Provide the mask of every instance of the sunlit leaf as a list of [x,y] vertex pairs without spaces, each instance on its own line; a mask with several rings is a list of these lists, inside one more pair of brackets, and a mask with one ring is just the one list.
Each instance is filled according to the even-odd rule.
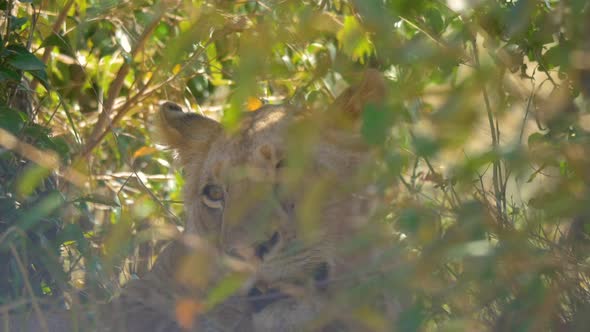
[[172,72],[175,76],[176,75],[181,72],[182,66],[179,64],[177,64],[173,67]]
[[358,22],[354,16],[346,16],[344,20],[344,25],[338,33],[337,35],[340,47],[342,48],[343,52],[349,56],[354,60],[363,63],[365,57],[373,53],[373,47],[368,34]]
[[251,111],[255,111],[259,109],[259,108],[263,106],[263,104],[261,100],[255,97],[248,97],[247,102],[247,110]]
[[[68,318],[98,317],[93,308],[133,288],[122,285],[131,279],[141,284],[147,275],[150,286],[133,300],[168,301],[169,308],[149,308],[184,330],[196,330],[210,313],[226,312],[244,299],[244,286],[277,293],[276,287],[292,297],[270,303],[252,318],[273,316],[284,306],[289,308],[278,321],[295,321],[296,327],[267,330],[454,331],[587,330],[589,239],[590,165],[588,1],[394,0],[242,1],[0,1],[4,22],[0,40],[0,127],[16,138],[0,141],[0,301],[11,313],[33,298],[52,313],[51,298],[68,300]],[[259,225],[276,211],[292,220],[287,227],[276,251],[251,265],[217,258],[234,239],[226,239],[227,219],[236,201],[247,210],[259,185],[257,164],[245,174],[246,194],[234,194],[231,180],[235,167],[224,167],[223,176],[211,178],[199,159],[209,157],[230,163],[243,158],[192,145],[188,134],[185,143],[194,151],[191,161],[176,162],[171,151],[151,147],[151,125],[158,121],[158,101],[167,99],[184,105],[197,104],[202,114],[222,121],[228,140],[265,102],[309,109],[309,116],[285,130],[284,142],[267,141],[283,160],[261,180],[287,178],[273,185],[270,206],[254,206]],[[347,104],[352,109],[364,108],[361,117],[342,126],[325,107],[370,67],[389,78],[384,91],[365,91],[385,94],[384,106]],[[224,206],[222,233],[217,232],[217,211],[199,210],[200,221],[211,220],[198,228],[198,239],[187,206],[201,203],[198,179],[218,182],[231,192]],[[211,241],[211,248],[163,262],[171,285],[153,285],[158,269],[148,272],[166,239],[171,237],[191,245]],[[260,249],[274,229],[248,227],[247,245]],[[45,170],[29,160],[39,151],[50,151],[60,166]],[[290,263],[277,270],[279,282],[266,281],[267,264],[285,260]],[[260,262],[259,281],[233,272],[249,270]],[[309,303],[316,314],[311,322],[299,317]],[[327,286],[315,280],[329,262]],[[235,315],[223,315],[223,325],[237,323]],[[71,291],[82,294],[81,301],[69,301]],[[83,181],[70,181],[72,171],[82,174]],[[93,330],[81,320],[76,330]],[[295,265],[308,258],[314,261],[302,267]],[[342,130],[332,135],[333,122]],[[315,249],[310,253],[299,252],[302,247]]]
[[494,248],[488,240],[481,240],[477,241],[474,241],[466,243],[456,247],[451,248],[449,251],[449,255],[454,258],[462,258],[466,256],[487,256],[493,253]]
[[207,307],[213,307],[220,303],[238,291],[244,284],[247,279],[245,275],[234,273],[222,279],[210,292],[207,299]]
[[176,301],[175,307],[175,311],[176,319],[180,326],[185,329],[189,329],[192,328],[196,319],[203,309],[203,305],[199,303],[192,299],[180,299]]
[[240,100],[234,97],[231,102],[230,106],[223,114],[222,123],[230,132],[235,130],[238,128],[239,122],[242,116],[242,109]]
[[28,18],[24,17],[12,17],[10,24],[10,29],[13,30],[17,30],[21,29],[24,24],[28,21]]
[[133,158],[135,159],[136,158],[145,156],[150,155],[158,151],[155,147],[147,146],[143,146],[135,151],[133,154]]
[[49,176],[50,172],[47,168],[42,167],[34,165],[36,166],[31,167],[25,172],[21,176],[17,181],[17,194],[21,197],[26,197],[32,194],[38,187],[42,185],[43,181]]
[[115,32],[116,39],[120,46],[125,52],[129,53],[132,49],[130,40],[127,34],[123,31],[119,29],[118,28]]

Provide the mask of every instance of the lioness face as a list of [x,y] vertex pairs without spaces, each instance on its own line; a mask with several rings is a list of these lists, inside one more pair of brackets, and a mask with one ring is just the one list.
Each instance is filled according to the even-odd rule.
[[[365,191],[366,187],[358,176],[358,170],[368,159],[369,151],[358,134],[351,129],[335,128],[329,124],[319,125],[314,112],[283,106],[265,106],[254,112],[247,113],[239,130],[232,134],[226,133],[216,121],[194,114],[184,113],[178,105],[168,102],[161,106],[161,122],[163,135],[166,143],[177,149],[185,170],[185,205],[187,212],[187,231],[206,238],[218,248],[221,253],[249,264],[255,272],[256,279],[273,288],[291,282],[299,284],[306,280],[325,281],[331,272],[342,264],[337,253],[339,240],[364,223],[370,211],[370,198]],[[345,117],[354,117],[365,102],[378,100],[365,89],[372,89],[375,82],[373,78],[355,89],[347,91],[335,104],[340,106]]]

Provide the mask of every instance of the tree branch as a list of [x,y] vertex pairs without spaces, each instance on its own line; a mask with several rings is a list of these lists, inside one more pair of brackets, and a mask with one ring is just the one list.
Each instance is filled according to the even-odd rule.
[[96,147],[104,135],[103,133],[110,124],[114,104],[123,86],[125,77],[129,72],[131,62],[144,47],[148,38],[158,25],[164,14],[166,12],[163,4],[160,8],[156,10],[157,14],[147,27],[144,30],[139,38],[137,43],[130,53],[130,61],[126,61],[122,64],[109,88],[107,99],[103,106],[103,109],[99,116],[98,120],[85,146],[80,154],[85,157]]
[[[52,32],[56,34],[59,32],[61,26],[64,22],[71,7],[75,2],[74,0],[69,0],[64,6],[57,17],[56,20],[52,26]],[[47,63],[54,47],[49,45],[45,47],[44,52],[41,59],[43,63]],[[31,84],[31,90],[35,90],[40,81],[34,79]]]

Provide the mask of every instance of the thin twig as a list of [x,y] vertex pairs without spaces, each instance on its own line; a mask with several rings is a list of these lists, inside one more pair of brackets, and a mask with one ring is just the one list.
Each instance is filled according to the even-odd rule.
[[[115,115],[112,119],[107,127],[99,134],[97,136],[92,145],[90,140],[81,156],[85,159],[92,151],[104,138],[112,129],[112,125],[118,122],[130,111],[132,106],[137,104],[144,100],[163,86],[178,78],[179,74],[176,74],[153,86],[152,83],[156,76],[154,74],[143,87],[134,95],[125,102],[122,106],[118,107]],[[200,51],[195,53],[182,67],[179,73],[183,72],[186,67],[190,64],[192,60],[197,58],[204,53],[207,48],[215,39],[211,37],[203,46]]]
[[165,6],[161,4],[161,8],[156,9],[157,14],[143,31],[134,47],[129,54],[130,59],[123,62],[109,88],[108,96],[103,106],[103,109],[99,116],[98,120],[81,154],[84,157],[88,155],[98,144],[104,135],[103,133],[111,122],[111,116],[115,102],[124,84],[125,78],[131,68],[131,63],[144,47],[146,42],[158,25],[166,12]]
[[137,173],[135,169],[133,169],[133,175],[134,173],[136,179],[142,187],[147,194],[151,197],[153,201],[157,202],[157,203],[168,215],[172,217],[176,220],[177,224],[179,224],[180,218],[177,216],[161,202],[161,201],[146,185],[141,179],[139,175]]
[[31,7],[33,11],[29,36],[27,42],[27,50],[30,50],[31,48],[32,43],[37,24],[40,11],[40,10],[41,9],[37,10],[34,4],[32,2]]
[[38,302],[31,285],[29,281],[28,274],[24,265],[21,260],[18,252],[12,243],[10,243],[9,246],[12,254],[22,275],[24,281],[24,285],[31,298],[31,303],[43,331],[50,332],[45,318],[41,310]]
[[[133,96],[126,101],[118,110],[108,126],[98,134],[91,135],[92,139],[88,141],[88,142],[82,154],[82,158],[86,158],[92,151],[104,138],[111,130],[111,125],[118,122],[124,116],[132,109],[132,105],[135,105],[142,96],[147,95],[154,91],[153,89],[146,93],[145,92],[153,80],[154,76],[152,76],[146,84]],[[99,127],[95,126],[95,130]],[[104,111],[100,114],[105,114]]]
[[519,134],[519,139],[518,143],[522,145],[522,140],[524,133],[528,116],[529,115],[536,89],[533,82],[533,87],[531,93],[527,102],[527,105],[525,111],[524,119],[523,119]]
[[13,6],[13,0],[11,0],[6,3],[5,16],[6,29],[4,38],[3,43],[6,43],[3,45],[6,45],[9,41],[10,32],[11,18],[11,13]]
[[[497,152],[499,145],[499,130],[497,127],[497,123],[495,120],[487,90],[484,82],[481,87],[489,125],[492,138],[492,143],[494,151]],[[498,160],[493,160],[493,175],[492,180],[493,182],[496,207],[498,212],[498,216],[503,220],[503,210],[500,177],[501,179],[501,166]],[[472,50],[474,62],[477,70],[481,70],[481,65],[479,59],[478,49],[476,37],[474,36],[471,41],[472,45]]]
[[[75,0],[69,0],[64,4],[51,29],[54,34],[58,34],[61,26],[64,22],[71,7],[75,2]],[[54,46],[46,46],[43,54],[41,58],[42,62],[46,64],[48,61]],[[36,80],[36,79],[31,82],[31,90],[35,90],[40,81]]]
[[552,83],[554,87],[558,87],[559,86],[554,80],[548,71],[546,65],[545,65],[543,60],[538,51],[536,51],[534,52],[535,60],[540,64],[538,68],[545,74],[548,80]]
[[[117,108],[118,110],[113,118],[103,132],[98,135],[93,144],[88,143],[84,153],[83,152],[82,157],[87,157],[90,153],[104,138],[112,128],[111,126],[119,121],[131,110],[131,106],[139,103],[148,97],[163,86],[178,78],[179,74],[176,74],[150,88],[155,76],[150,77],[148,81],[135,95],[128,99],[122,106]],[[190,64],[192,60],[200,56],[215,39],[211,38],[203,46],[199,52],[197,52],[184,64],[179,72],[180,74]]]
[[69,182],[80,187],[83,186],[86,181],[86,177],[72,167],[67,167],[62,164],[58,155],[54,152],[49,150],[47,151],[41,150],[32,145],[20,140],[10,132],[0,128],[0,146],[12,151],[33,162],[46,169],[59,171],[59,175]]

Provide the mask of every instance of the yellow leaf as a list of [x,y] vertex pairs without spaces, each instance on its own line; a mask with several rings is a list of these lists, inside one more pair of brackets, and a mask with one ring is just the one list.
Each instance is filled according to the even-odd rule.
[[176,303],[175,309],[176,317],[177,321],[182,328],[187,329],[192,328],[196,317],[201,313],[203,309],[203,305],[191,299],[179,299]]
[[175,76],[176,75],[180,72],[181,68],[182,68],[180,64],[178,64],[174,66],[172,70],[172,72]]
[[259,108],[263,106],[263,104],[261,100],[257,98],[253,97],[248,97],[247,102],[247,110],[250,111],[255,111],[259,109]]
[[365,57],[371,55],[374,51],[373,45],[368,34],[354,16],[346,16],[344,20],[344,24],[341,29],[337,34],[337,38],[340,46],[344,53],[349,56],[355,61],[359,60],[362,64]]
[[134,152],[133,157],[133,158],[137,158],[143,156],[149,155],[157,151],[157,149],[153,147],[151,147],[143,146]]
[[85,280],[81,278],[79,278],[74,280],[73,281],[73,286],[78,289],[82,290],[86,286],[85,284]]
[[144,79],[144,83],[146,83],[146,85],[148,81],[152,78],[153,74],[152,72],[147,72],[146,74],[145,72]]

